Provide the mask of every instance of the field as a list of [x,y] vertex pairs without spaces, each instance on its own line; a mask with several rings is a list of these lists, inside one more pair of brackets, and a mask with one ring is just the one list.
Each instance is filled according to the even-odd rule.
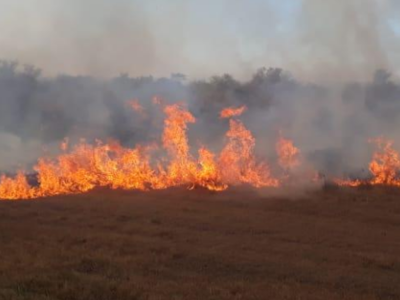
[[101,190],[82,195],[54,197],[50,199],[30,201],[0,201],[0,300],[41,300],[60,299],[64,300],[195,299],[364,299],[400,299],[400,190],[375,188],[371,189],[340,189],[285,193],[276,191],[232,190],[218,194],[202,191],[169,190],[145,193]]

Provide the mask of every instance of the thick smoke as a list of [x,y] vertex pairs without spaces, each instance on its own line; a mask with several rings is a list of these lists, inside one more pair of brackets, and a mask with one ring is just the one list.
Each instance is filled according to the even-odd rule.
[[[269,161],[276,161],[275,142],[280,131],[295,142],[302,152],[302,158],[322,172],[333,175],[361,174],[371,157],[372,145],[367,143],[370,137],[385,136],[400,143],[397,131],[400,121],[400,85],[398,78],[400,43],[400,5],[394,0],[346,0],[231,1],[223,0],[187,1],[179,0],[171,2],[152,0],[79,1],[51,0],[12,1],[0,0],[0,57],[32,63],[35,67],[4,61],[0,63],[0,171],[12,171],[18,168],[30,168],[38,156],[57,153],[59,143],[67,136],[73,143],[82,137],[89,141],[115,139],[127,146],[160,140],[163,117],[160,107],[152,105],[152,98],[156,96],[170,102],[185,101],[198,121],[189,130],[190,143],[196,150],[202,143],[214,150],[221,149],[228,124],[218,116],[220,110],[228,106],[246,105],[249,109],[241,118],[257,138],[257,155]],[[137,99],[145,110],[143,115],[129,108],[129,101]],[[179,73],[166,77],[171,72],[182,72],[190,75],[191,81]],[[264,65],[280,67],[255,70]],[[228,75],[207,77],[224,72]]]
[[390,11],[396,9],[395,1],[358,0],[344,1],[327,0],[329,1],[307,0],[302,2],[302,9],[298,19],[299,31],[300,55],[308,59],[309,64],[302,64],[303,70],[308,74],[314,74],[313,78],[318,78],[322,80],[336,81],[360,79],[367,80],[372,72],[380,68],[388,68],[391,62],[399,63],[393,56],[399,44],[390,25],[391,15]]
[[173,1],[153,0],[28,0],[0,0],[0,57],[29,63],[42,68],[46,76],[55,76],[60,73],[101,77],[115,76],[121,72],[127,72],[133,76],[151,75],[161,77],[177,71],[188,75],[192,78],[202,78],[226,72],[242,80],[248,78],[259,66],[278,66],[305,80],[332,81],[369,80],[370,74],[379,68],[396,70],[400,64],[399,56],[400,46],[399,2],[395,0],[290,0],[283,1],[267,0],[240,1],[236,0],[177,0]]
[[[276,162],[274,148],[279,132],[292,139],[302,152],[303,159],[325,174],[333,175],[359,173],[367,166],[373,148],[367,142],[370,137],[383,136],[397,140],[397,129],[400,124],[400,85],[387,71],[377,70],[367,83],[351,82],[338,86],[304,83],[292,77],[289,73],[277,68],[260,69],[247,81],[239,81],[230,75],[216,76],[206,80],[187,81],[183,74],[174,74],[167,78],[140,77],[136,79],[124,74],[110,79],[61,75],[53,78],[43,77],[38,69],[9,62],[1,62],[0,67],[0,170],[12,171],[20,167],[29,168],[39,156],[58,152],[58,144],[67,136],[73,142],[85,137],[88,141],[115,139],[127,146],[160,141],[163,117],[161,109],[151,101],[156,96],[167,102],[186,101],[197,122],[189,128],[190,143],[196,150],[202,143],[216,150],[221,149],[228,124],[219,118],[219,113],[224,107],[245,105],[249,108],[241,118],[257,138],[257,154],[262,158]],[[128,104],[136,98],[144,108],[144,113],[135,112]]]

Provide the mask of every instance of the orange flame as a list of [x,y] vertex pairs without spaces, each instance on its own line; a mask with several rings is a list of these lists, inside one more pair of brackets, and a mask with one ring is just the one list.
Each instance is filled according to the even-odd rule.
[[[165,115],[164,126],[162,137],[162,146],[167,155],[163,157],[153,157],[155,146],[138,146],[132,149],[123,147],[117,142],[102,143],[98,140],[93,146],[82,139],[76,146],[68,146],[68,139],[64,140],[61,145],[62,152],[56,159],[40,158],[34,169],[37,174],[38,186],[31,186],[26,175],[20,172],[13,178],[2,175],[0,179],[0,199],[30,199],[65,194],[73,194],[86,192],[96,187],[108,187],[112,189],[138,190],[161,189],[177,186],[184,186],[188,188],[202,187],[214,191],[222,191],[233,185],[247,184],[256,187],[275,187],[279,185],[279,180],[273,177],[267,164],[258,161],[255,156],[254,151],[256,141],[252,134],[241,121],[235,118],[229,120],[229,129],[226,135],[226,143],[222,150],[219,154],[215,154],[205,147],[199,149],[197,158],[190,151],[187,135],[188,126],[196,122],[195,118],[182,104],[164,105],[156,98]],[[298,152],[292,143],[279,142],[291,146],[290,150],[284,150],[285,166],[293,165]],[[243,107],[235,109],[231,108],[225,109],[221,112],[221,117],[227,118],[238,117],[247,108]],[[133,108],[138,109],[134,102]]]
[[144,113],[144,109],[141,105],[137,99],[134,99],[127,102],[127,103],[134,111],[139,113],[142,114]]
[[[267,186],[278,186],[278,181],[271,177],[269,169],[266,164],[257,164],[254,155],[255,140],[250,131],[245,127],[241,121],[230,119],[230,128],[226,135],[228,142],[220,154],[219,163],[221,167],[222,176],[228,184],[235,185],[242,183],[250,184],[256,187]],[[240,115],[244,111],[245,107],[243,107],[237,110],[225,109],[221,112],[221,116],[227,117]]]
[[364,184],[377,185],[400,186],[400,179],[398,176],[400,169],[400,161],[399,154],[393,147],[393,141],[380,138],[372,139],[368,141],[373,143],[378,147],[377,151],[373,155],[372,160],[369,165],[369,169],[372,175],[373,175],[372,179],[364,181],[360,180],[346,180],[336,179],[335,182],[342,186],[348,186],[355,187]]
[[[40,158],[34,169],[37,173],[38,186],[31,186],[26,175],[21,171],[13,178],[4,175],[0,177],[0,199],[30,199],[63,194],[72,194],[86,192],[96,187],[108,187],[112,189],[138,190],[161,189],[177,186],[184,186],[191,189],[201,187],[214,191],[222,191],[233,185],[247,184],[256,187],[276,187],[285,181],[273,177],[267,164],[257,160],[254,153],[256,141],[253,135],[237,117],[244,111],[245,107],[238,109],[227,108],[222,111],[220,117],[230,117],[225,146],[219,154],[215,154],[204,146],[199,149],[197,159],[190,151],[187,135],[188,125],[197,122],[194,117],[182,104],[162,105],[165,116],[162,138],[162,147],[168,153],[166,157],[156,158],[152,157],[155,146],[138,146],[132,149],[123,147],[117,142],[103,143],[99,141],[92,145],[83,140],[73,147],[69,146],[67,138],[61,144],[62,153],[55,159]],[[400,156],[393,148],[393,142],[380,139],[372,140],[378,147],[369,166],[373,178],[366,182],[373,185],[385,185],[400,186],[399,172],[400,168]],[[300,151],[294,145],[292,141],[280,136],[276,145],[280,166],[286,171],[298,166]],[[358,180],[335,180],[339,185],[357,186],[365,182]]]
[[32,197],[32,190],[27,181],[26,176],[22,172],[18,172],[17,176],[13,179],[5,176],[1,176],[0,181],[0,199],[27,199]]
[[238,108],[235,108],[231,107],[223,109],[220,113],[220,117],[223,118],[228,118],[232,117],[239,116],[245,111],[246,111],[247,107],[246,106],[242,106]]
[[392,148],[393,142],[391,141],[386,141],[381,138],[377,138],[379,139],[372,140],[378,147],[378,151],[374,153],[373,158],[369,166],[369,171],[373,174],[374,178],[371,180],[371,184],[399,185],[400,185],[400,181],[397,175],[400,169],[399,153]]
[[186,184],[193,181],[193,177],[196,172],[196,166],[189,154],[189,147],[186,132],[188,123],[194,123],[195,119],[191,113],[187,111],[179,104],[176,104],[167,106],[163,109],[166,115],[163,137],[163,145],[169,154],[171,159],[167,172],[167,176],[160,185],[166,184],[166,187],[173,185]]
[[222,191],[228,188],[227,184],[222,182],[222,177],[221,172],[214,158],[214,154],[204,147],[199,149],[199,159],[200,171],[197,178],[198,185],[206,188],[213,191]]
[[282,135],[282,133],[280,133],[279,138],[276,144],[276,152],[278,153],[279,159],[279,165],[285,170],[289,170],[299,165],[299,156],[300,152],[298,148],[294,146],[293,141],[285,138]]

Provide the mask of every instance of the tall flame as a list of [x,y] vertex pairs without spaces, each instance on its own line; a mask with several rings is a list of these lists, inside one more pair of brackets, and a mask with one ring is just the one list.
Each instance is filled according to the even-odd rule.
[[[231,120],[231,127],[227,134],[228,142],[221,154],[217,156],[205,147],[201,147],[198,151],[198,159],[194,158],[190,152],[187,134],[188,125],[196,121],[192,114],[182,104],[162,105],[165,114],[164,129],[162,137],[162,145],[169,156],[161,159],[152,159],[151,154],[154,146],[143,147],[139,146],[133,149],[123,147],[116,142],[103,143],[99,141],[94,145],[88,144],[84,139],[68,151],[70,147],[67,138],[59,145],[63,152],[56,159],[40,158],[34,169],[37,173],[38,186],[30,186],[26,176],[21,171],[13,178],[2,175],[0,183],[0,199],[29,199],[64,194],[82,193],[101,186],[117,189],[134,189],[138,190],[161,189],[176,186],[185,186],[189,188],[202,187],[215,191],[225,190],[229,184],[247,183],[256,186],[277,185],[270,177],[268,169],[255,163],[252,153],[255,141],[251,134],[240,121]],[[141,111],[134,101],[131,106],[135,111]],[[163,102],[156,97],[158,106]],[[234,170],[233,176],[226,170]],[[234,159],[234,163],[230,163],[230,159]]]
[[[187,133],[189,125],[196,122],[195,117],[181,103],[168,105],[159,98],[154,98],[154,103],[165,113],[164,128],[160,145],[155,144],[130,148],[123,147],[116,140],[105,143],[98,141],[93,145],[82,140],[73,147],[66,138],[60,145],[62,153],[54,159],[46,157],[40,158],[35,167],[37,184],[31,185],[26,175],[21,170],[15,177],[0,176],[0,199],[30,199],[63,194],[72,194],[86,192],[96,187],[107,187],[113,189],[137,190],[164,189],[176,186],[183,186],[190,189],[201,187],[214,191],[222,191],[231,186],[245,184],[255,187],[275,187],[285,183],[289,171],[299,165],[300,150],[290,140],[280,135],[275,147],[278,155],[278,164],[285,174],[278,179],[273,176],[268,165],[256,158],[255,151],[256,140],[251,132],[238,117],[247,110],[245,106],[237,108],[232,107],[224,109],[220,112],[220,118],[229,118],[229,129],[226,133],[224,145],[220,153],[214,153],[204,146],[199,148],[197,154],[190,150]],[[378,148],[369,167],[373,177],[368,183],[400,186],[400,180],[397,175],[400,168],[399,154],[393,149],[391,141],[379,139],[374,140]],[[358,186],[361,181],[337,180],[340,185]],[[137,112],[144,112],[135,100],[129,104]],[[161,147],[165,151],[155,151]],[[160,152],[166,153],[160,156]]]
[[[243,183],[251,184],[256,187],[267,186],[278,186],[278,181],[271,177],[269,169],[266,164],[257,164],[254,155],[255,139],[249,130],[244,125],[241,121],[234,119],[229,119],[230,128],[226,135],[228,141],[226,145],[223,149],[220,155],[219,161],[223,178],[225,179],[227,183],[233,185]],[[220,114],[222,118],[234,117],[240,115],[247,109],[244,105],[241,108],[237,109],[228,108],[223,110]]]
[[179,103],[164,107],[164,111],[167,117],[165,120],[165,125],[162,139],[164,148],[167,150],[171,160],[167,168],[167,172],[160,183],[159,187],[165,185],[165,187],[183,184],[188,184],[193,181],[194,176],[196,173],[196,165],[191,157],[189,153],[189,147],[186,132],[188,123],[195,123],[195,119],[191,113],[186,110]]

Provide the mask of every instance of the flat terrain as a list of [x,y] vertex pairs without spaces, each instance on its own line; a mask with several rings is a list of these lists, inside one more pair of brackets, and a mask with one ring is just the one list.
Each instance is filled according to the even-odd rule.
[[175,190],[145,193],[97,190],[88,194],[31,201],[0,201],[0,300],[22,299],[43,300],[57,299],[68,300],[191,299],[364,299],[400,299],[400,190],[374,188],[370,189],[295,192],[290,196],[275,192],[236,190],[215,194],[200,190],[192,191]]

